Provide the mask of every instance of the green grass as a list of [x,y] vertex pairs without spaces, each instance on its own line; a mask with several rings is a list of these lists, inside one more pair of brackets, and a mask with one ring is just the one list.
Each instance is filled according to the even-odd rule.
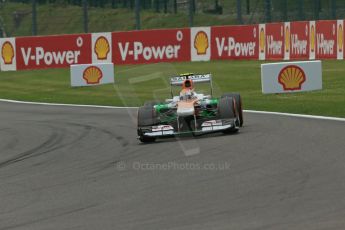
[[[245,109],[261,110],[320,115],[345,117],[345,62],[332,60],[334,61],[323,61],[323,90],[303,93],[262,95],[261,91],[260,70],[260,61],[227,61],[167,63],[133,66],[116,66],[115,70],[116,76],[116,84],[93,87],[70,88],[69,69],[57,69],[11,72],[0,72],[0,98],[28,101],[80,104],[134,106],[142,105],[145,101],[155,99],[164,99],[169,97],[169,90],[168,77],[177,73],[192,72],[212,72],[214,79],[215,97],[225,92],[241,92]],[[206,91],[205,85],[200,86],[199,90]]]

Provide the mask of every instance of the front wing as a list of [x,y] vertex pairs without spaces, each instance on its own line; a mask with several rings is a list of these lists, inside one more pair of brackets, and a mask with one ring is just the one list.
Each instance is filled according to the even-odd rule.
[[152,126],[138,127],[138,135],[140,136],[155,137],[165,137],[181,135],[186,134],[204,134],[216,132],[220,132],[225,131],[231,129],[239,129],[237,118],[233,118],[231,119],[221,119],[205,121],[198,127],[196,129],[187,131],[181,131],[171,125],[167,125],[165,124]]

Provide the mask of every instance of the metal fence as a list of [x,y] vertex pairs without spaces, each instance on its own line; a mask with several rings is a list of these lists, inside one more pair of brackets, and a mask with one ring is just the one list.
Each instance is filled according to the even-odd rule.
[[109,31],[170,27],[176,27],[229,24],[249,24],[266,22],[285,21],[331,19],[340,19],[345,17],[345,0],[339,0],[0,0],[0,36],[14,36],[41,35],[61,33],[75,33]]

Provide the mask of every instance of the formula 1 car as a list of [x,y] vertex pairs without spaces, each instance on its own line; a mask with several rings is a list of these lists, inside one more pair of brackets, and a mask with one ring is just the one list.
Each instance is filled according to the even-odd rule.
[[[195,136],[203,134],[215,132],[236,133],[243,124],[243,115],[242,104],[240,94],[236,93],[228,93],[224,94],[219,98],[213,98],[212,74],[181,74],[170,79],[170,85],[172,98],[164,100],[166,102],[146,102],[143,106],[139,107],[138,114],[138,124],[137,131],[140,141],[145,143],[150,142],[154,142],[156,138],[174,136],[182,134],[190,133]],[[194,91],[194,83],[204,83],[210,83],[210,95],[205,95]],[[174,96],[173,91],[173,86],[183,86],[179,94]]]

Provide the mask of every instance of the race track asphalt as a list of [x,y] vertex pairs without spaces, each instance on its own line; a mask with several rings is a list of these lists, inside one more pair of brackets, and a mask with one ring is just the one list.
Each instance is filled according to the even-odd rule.
[[168,229],[172,230],[209,229],[261,230],[294,229],[298,230],[345,229],[345,122],[249,113],[245,113],[245,125],[239,134],[223,135],[218,134],[196,138],[185,138],[160,140],[153,144],[140,144],[136,138],[135,119],[136,110],[14,104],[0,101],[0,230],[10,229],[37,230],[63,229],[117,230],[121,229],[156,230]]

